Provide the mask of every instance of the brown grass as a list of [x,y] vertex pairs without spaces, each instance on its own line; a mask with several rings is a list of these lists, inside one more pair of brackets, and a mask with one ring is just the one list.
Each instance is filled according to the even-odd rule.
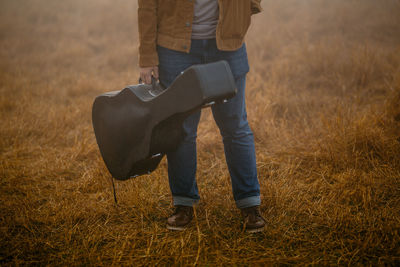
[[198,182],[202,199],[196,210],[196,219],[190,229],[179,234],[165,229],[165,220],[172,208],[165,162],[152,174],[116,184],[120,206],[114,206],[109,175],[100,156],[91,125],[91,105],[95,96],[106,91],[117,90],[137,81],[137,38],[135,1],[109,0],[61,1],[39,0],[5,0],[0,2],[0,193],[0,265],[36,264],[47,265],[260,265],[268,264],[321,265],[355,265],[400,264],[400,2],[394,0],[372,1],[341,0],[335,1],[311,0],[263,1],[264,12],[254,18],[247,40],[251,71],[248,76],[247,97],[249,118],[256,137],[257,161],[263,199],[262,210],[267,221],[266,232],[251,236],[241,230],[239,213],[235,208],[219,134],[208,110],[204,111],[199,131]]

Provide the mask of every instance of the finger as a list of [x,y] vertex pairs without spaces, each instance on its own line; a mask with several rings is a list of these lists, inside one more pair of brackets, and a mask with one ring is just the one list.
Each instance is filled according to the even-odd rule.
[[151,84],[151,75],[149,72],[145,74],[144,79],[145,83],[147,84]]
[[155,66],[153,69],[153,74],[156,79],[159,79],[159,75],[158,66]]
[[141,71],[140,74],[140,80],[142,84],[144,81],[144,75]]

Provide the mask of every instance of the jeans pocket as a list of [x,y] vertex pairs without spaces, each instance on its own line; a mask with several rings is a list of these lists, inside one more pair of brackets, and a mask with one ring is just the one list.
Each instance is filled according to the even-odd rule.
[[241,77],[249,72],[249,67],[246,48],[245,44],[243,44],[242,47],[235,51],[223,51],[222,53],[223,57],[220,59],[224,59],[228,62],[235,80]]

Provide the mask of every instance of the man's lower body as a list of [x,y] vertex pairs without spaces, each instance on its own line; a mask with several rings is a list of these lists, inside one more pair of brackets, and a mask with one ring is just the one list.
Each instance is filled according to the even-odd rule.
[[[207,40],[192,40],[190,53],[179,52],[162,47],[158,47],[160,80],[165,86],[169,86],[180,73],[192,65],[209,63],[225,59],[229,64],[234,77],[237,89],[237,95],[225,103],[212,105],[212,113],[223,139],[225,155],[227,164],[231,178],[233,194],[236,205],[241,211],[246,220],[259,220],[254,226],[250,221],[248,226],[255,231],[263,228],[264,222],[261,216],[257,217],[259,213],[258,208],[260,204],[260,190],[257,175],[255,151],[253,134],[248,124],[245,102],[245,87],[246,75],[249,69],[245,45],[235,51],[221,51],[217,49],[215,38]],[[177,208],[175,214],[168,219],[169,229],[180,230],[191,220],[192,206],[198,202],[199,197],[196,179],[197,156],[196,147],[197,130],[200,117],[200,110],[187,118],[184,122],[183,126],[185,137],[176,150],[167,154],[169,182],[174,204]]]

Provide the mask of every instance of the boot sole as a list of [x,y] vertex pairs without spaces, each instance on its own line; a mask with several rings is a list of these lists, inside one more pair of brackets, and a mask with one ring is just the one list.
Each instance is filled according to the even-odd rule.
[[250,229],[246,229],[246,232],[249,233],[254,233],[263,232],[265,230],[264,227],[260,227],[262,228]]
[[182,227],[176,226],[167,225],[167,229],[175,231],[182,231],[186,229],[186,227]]

